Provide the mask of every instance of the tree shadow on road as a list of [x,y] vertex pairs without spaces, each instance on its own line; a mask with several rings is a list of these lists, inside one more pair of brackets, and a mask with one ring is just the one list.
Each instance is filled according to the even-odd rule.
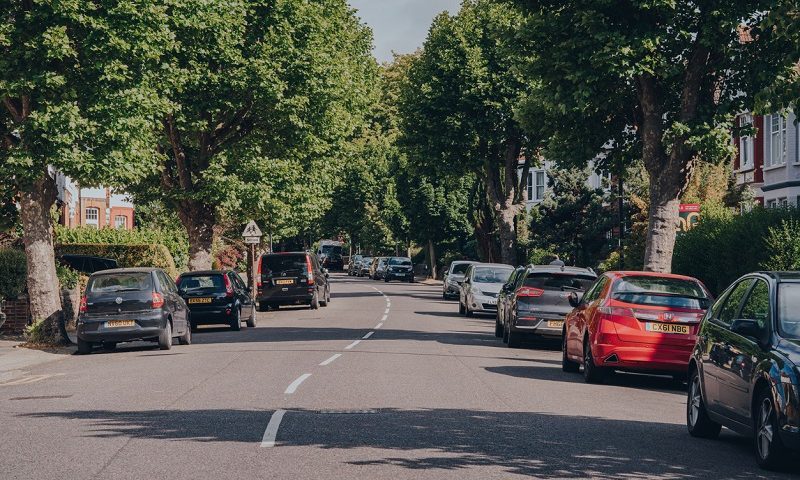
[[[760,471],[756,466],[748,439],[725,431],[719,440],[702,440],[689,437],[684,425],[522,412],[501,412],[459,409],[433,409],[411,410],[380,409],[367,412],[291,410],[285,416],[277,437],[278,448],[288,446],[350,451],[337,454],[336,459],[358,467],[362,478],[378,477],[378,468],[388,466],[416,471],[448,471],[452,473],[484,467],[495,471],[543,478],[660,478],[683,479],[732,478],[777,478],[782,475]],[[128,411],[89,410],[22,414],[32,420],[74,419],[76,428],[86,436],[104,438],[125,438],[206,442],[227,442],[250,443],[256,449],[272,412],[232,410]],[[331,464],[330,470],[343,468]],[[304,455],[314,455],[310,449]]]

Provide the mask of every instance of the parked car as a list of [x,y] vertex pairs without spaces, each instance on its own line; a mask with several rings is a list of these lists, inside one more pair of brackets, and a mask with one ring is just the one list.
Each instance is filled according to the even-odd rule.
[[497,302],[497,308],[495,318],[496,322],[495,327],[495,336],[499,338],[503,337],[503,328],[502,319],[506,317],[505,310],[507,307],[509,295],[514,291],[514,286],[517,282],[518,278],[526,272],[527,267],[521,266],[516,267],[498,293]]
[[413,263],[409,257],[390,257],[387,261],[384,273],[384,279],[386,283],[392,280],[398,280],[413,283],[414,279]]
[[309,305],[311,309],[327,306],[330,301],[330,288],[327,276],[327,269],[323,269],[315,256],[305,252],[288,252],[263,255],[258,263],[257,280],[257,297],[259,310],[264,311],[268,308],[276,309],[283,305]]
[[330,240],[322,240],[317,251],[317,259],[324,268],[335,270],[344,270],[343,246],[341,242]]
[[89,275],[102,270],[114,269],[118,268],[118,262],[113,259],[88,255],[74,254],[64,254],[57,257],[60,263],[77,271],[84,274]]
[[604,273],[581,298],[576,291],[570,294],[569,300],[574,309],[567,317],[564,325],[562,349],[562,367],[565,372],[577,372],[583,364],[585,382],[601,383],[606,373],[613,370],[624,370],[649,373],[671,374],[677,381],[685,378],[691,353],[697,338],[699,323],[709,306],[711,297],[705,286],[697,279],[685,276],[647,272],[612,272]]
[[348,265],[347,270],[348,275],[352,276],[356,275],[361,261],[364,256],[357,254],[350,257]]
[[89,354],[95,345],[101,345],[107,349],[114,349],[118,343],[140,340],[157,342],[162,351],[172,348],[173,337],[177,336],[180,343],[186,345],[191,344],[191,331],[187,305],[179,294],[175,283],[164,271],[154,268],[128,268],[99,271],[90,276],[80,304],[77,326],[78,353]]
[[514,270],[513,266],[502,264],[476,263],[468,266],[460,289],[459,306],[459,313],[470,316],[476,313],[490,313],[494,314],[497,308],[497,296],[502,286]]
[[373,257],[369,256],[363,256],[360,262],[357,270],[356,275],[360,277],[369,276],[370,272],[371,265],[374,259]]
[[478,262],[468,261],[453,261],[448,268],[444,275],[442,297],[445,300],[452,298],[458,298],[460,293],[460,286],[464,279],[464,274],[466,271],[468,266]]
[[181,274],[176,282],[181,296],[187,303],[190,313],[190,322],[193,329],[202,324],[226,324],[236,331],[240,330],[242,320],[246,321],[247,327],[256,327],[255,303],[247,287],[236,272],[227,270],[212,270],[191,272]]
[[[498,313],[502,311],[502,316],[498,315],[495,331],[496,336],[499,332],[504,342],[511,348],[516,348],[525,337],[534,335],[544,337],[561,338],[565,316],[573,309],[569,302],[570,293],[575,293],[580,297],[596,281],[597,276],[592,270],[584,268],[546,265],[531,265],[515,277],[514,283],[507,283],[501,291],[502,299],[498,300]],[[501,300],[503,304],[502,309],[499,304]]]
[[702,321],[697,343],[693,350],[689,364],[689,383],[687,407],[687,424],[690,434],[697,437],[715,438],[723,425],[744,435],[753,436],[757,463],[764,468],[780,467],[793,452],[800,451],[800,345],[800,272],[761,272],[746,275],[735,282],[719,297]]
[[378,280],[383,279],[386,267],[386,263],[389,257],[375,257],[370,267],[370,271],[369,278],[373,280]]

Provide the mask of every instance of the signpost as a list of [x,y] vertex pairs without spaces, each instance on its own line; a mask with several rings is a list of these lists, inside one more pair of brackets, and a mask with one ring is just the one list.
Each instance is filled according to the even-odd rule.
[[263,234],[255,221],[251,220],[246,226],[242,234],[244,243],[250,245],[249,266],[249,284],[252,292],[253,300],[255,301],[257,297],[257,293],[256,284],[257,286],[256,271],[256,246],[260,244]]

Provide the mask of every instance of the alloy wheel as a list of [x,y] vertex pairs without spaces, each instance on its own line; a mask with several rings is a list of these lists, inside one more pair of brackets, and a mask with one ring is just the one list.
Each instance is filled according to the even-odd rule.
[[688,419],[691,426],[695,427],[699,418],[702,399],[701,394],[699,374],[693,378],[690,388]]
[[764,398],[759,409],[757,436],[757,445],[759,456],[763,459],[769,458],[771,448],[773,441],[774,433],[771,419],[773,411],[772,403],[769,398]]

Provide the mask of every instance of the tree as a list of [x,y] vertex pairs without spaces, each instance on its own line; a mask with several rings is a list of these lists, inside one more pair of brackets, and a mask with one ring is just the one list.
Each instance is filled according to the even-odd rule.
[[[409,162],[419,165],[438,176],[450,175],[460,177],[470,174],[481,179],[500,243],[501,261],[514,265],[517,261],[515,219],[524,208],[524,189],[529,163],[538,145],[525,135],[513,114],[515,107],[525,94],[529,84],[516,66],[522,62],[520,42],[516,39],[522,23],[522,14],[512,5],[484,0],[466,0],[457,16],[442,13],[434,20],[420,56],[414,62],[409,71],[409,82],[403,92],[400,104],[404,142],[409,152]],[[520,157],[525,157],[524,166],[520,165]]]
[[758,38],[745,42],[744,33],[748,28],[756,28],[764,21],[765,13],[777,3],[766,1],[634,1],[621,3],[596,0],[585,2],[568,2],[545,0],[519,0],[527,9],[527,24],[520,34],[531,49],[526,71],[544,87],[533,92],[530,100],[537,107],[546,105],[547,118],[533,117],[520,108],[520,118],[526,125],[552,121],[561,130],[546,152],[548,157],[565,162],[582,163],[604,150],[610,150],[612,160],[641,158],[649,175],[650,205],[644,268],[655,271],[670,271],[678,219],[678,204],[698,161],[719,162],[731,157],[730,129],[733,115],[752,102],[752,83],[749,79],[759,48]]
[[[301,189],[320,199],[333,186],[329,170],[314,171],[336,155],[339,143],[349,137],[360,123],[375,62],[369,54],[371,36],[367,28],[361,25],[344,0],[309,2],[301,0],[214,1],[174,0],[167,1],[171,31],[176,43],[163,60],[161,96],[169,105],[161,119],[159,146],[167,158],[157,173],[137,188],[140,196],[159,196],[176,211],[188,234],[190,245],[189,267],[193,270],[211,268],[211,251],[220,214],[263,217],[275,224],[287,205],[280,196],[304,200]],[[307,201],[289,204],[291,213],[311,214]],[[277,172],[278,181],[264,177]],[[280,192],[272,188],[289,185]]]
[[156,157],[152,132],[153,113],[159,104],[153,88],[157,78],[153,73],[164,49],[172,40],[165,28],[165,10],[161,2],[146,0],[109,0],[58,2],[34,2],[30,0],[1,0],[0,5],[0,95],[0,179],[18,192],[19,211],[24,231],[23,240],[28,265],[27,284],[31,314],[42,341],[55,341],[61,322],[61,301],[54,259],[51,210],[57,198],[56,169],[85,184],[123,184],[136,180],[146,171],[154,168]]

